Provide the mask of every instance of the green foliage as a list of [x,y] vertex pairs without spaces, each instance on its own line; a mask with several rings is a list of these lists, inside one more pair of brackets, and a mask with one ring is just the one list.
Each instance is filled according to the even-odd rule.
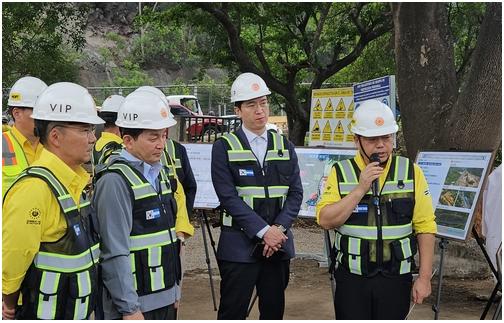
[[454,51],[455,63],[459,79],[463,77],[470,67],[470,57],[475,47],[481,23],[482,23],[486,7],[486,3],[474,2],[456,2],[447,4],[449,22],[454,44]]
[[2,57],[3,87],[11,86],[20,77],[26,75],[32,75],[40,78],[49,84],[59,81],[76,81],[78,76],[78,66],[76,61],[79,57],[78,53],[85,43],[84,33],[87,17],[88,7],[83,4],[75,5],[71,3],[45,3],[23,2],[2,3]]
[[115,86],[125,86],[123,87],[132,86],[154,85],[154,80],[150,77],[140,68],[139,64],[126,60],[123,63],[123,68],[113,68],[114,79],[113,84]]
[[349,84],[361,82],[388,75],[395,75],[394,45],[392,35],[387,33],[369,44],[364,50],[362,54],[358,57],[356,61],[344,68],[332,77],[328,79],[327,83],[336,84]]

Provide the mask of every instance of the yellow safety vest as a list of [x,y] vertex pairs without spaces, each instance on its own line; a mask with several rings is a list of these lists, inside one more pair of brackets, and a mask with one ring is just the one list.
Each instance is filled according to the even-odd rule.
[[21,145],[14,136],[11,131],[1,133],[2,135],[2,197],[4,196],[7,190],[12,184],[19,174],[21,174],[29,165],[26,157]]

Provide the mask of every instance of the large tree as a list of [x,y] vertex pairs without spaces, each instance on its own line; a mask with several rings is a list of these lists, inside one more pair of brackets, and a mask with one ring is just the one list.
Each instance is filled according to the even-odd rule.
[[[393,3],[392,8],[394,22],[396,61],[396,77],[398,89],[398,98],[402,116],[404,134],[408,155],[413,158],[419,149],[450,149],[475,151],[496,150],[501,142],[501,120],[502,110],[501,93],[502,67],[501,56],[502,42],[501,25],[502,14],[500,3],[487,3],[485,13],[474,49],[471,49],[471,57],[470,64],[463,64],[456,69],[454,50],[454,41],[448,18],[447,6],[443,3]],[[461,74],[461,68],[468,70]]]
[[2,70],[3,76],[2,81],[3,87],[10,87],[19,77],[27,75],[38,77],[49,84],[60,80],[75,81],[78,77],[78,67],[75,62],[77,57],[76,51],[82,49],[85,43],[84,30],[87,20],[88,6],[83,4],[40,2],[11,2],[2,4]]
[[[388,5],[377,3],[250,3],[195,3],[188,7],[179,7],[177,13],[165,17],[165,23],[183,17],[195,25],[204,27],[206,31],[213,30],[211,34],[217,45],[203,48],[212,59],[220,58],[220,63],[233,63],[240,72],[252,72],[261,76],[272,90],[282,97],[288,117],[290,138],[297,144],[302,144],[305,133],[309,126],[311,90],[320,88],[323,82],[356,60],[369,42],[392,30],[392,21]],[[310,82],[309,88],[299,86],[301,82]],[[225,43],[221,42],[224,35]]]

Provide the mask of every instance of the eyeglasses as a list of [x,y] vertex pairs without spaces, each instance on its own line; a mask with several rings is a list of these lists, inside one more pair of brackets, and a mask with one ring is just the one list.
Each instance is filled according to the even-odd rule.
[[96,130],[96,126],[92,125],[87,126],[83,127],[79,126],[63,125],[57,125],[53,128],[59,127],[64,128],[74,129],[79,131],[79,133],[85,134],[89,137],[92,133],[94,136],[94,134]]
[[262,109],[266,109],[269,108],[269,102],[266,100],[265,100],[258,103],[254,101],[250,101],[242,104],[242,108],[244,108],[250,110],[257,110],[258,108]]
[[375,144],[379,142],[380,140],[384,142],[385,143],[391,143],[393,140],[393,135],[391,134],[388,135],[372,137],[361,137],[363,141],[367,142],[371,144]]

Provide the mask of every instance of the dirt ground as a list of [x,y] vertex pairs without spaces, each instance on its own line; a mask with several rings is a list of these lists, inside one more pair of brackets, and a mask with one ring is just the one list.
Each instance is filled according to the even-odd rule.
[[[327,268],[320,268],[317,260],[295,259],[291,264],[291,275],[289,285],[286,291],[286,307],[284,319],[291,320],[316,320],[334,319],[334,313],[332,302],[331,290]],[[490,296],[494,286],[492,280],[464,280],[447,278],[443,281],[439,319],[460,320],[479,319],[487,302],[484,298]],[[213,308],[208,272],[206,269],[193,269],[185,273],[182,289],[182,301],[179,313],[179,319],[190,320],[211,320],[216,319],[216,312]],[[409,319],[434,319],[434,314],[431,307],[435,302],[435,295],[437,288],[437,280],[433,280],[433,294],[421,305],[416,305],[413,309]],[[213,271],[217,308],[219,300],[219,283],[220,279],[217,270]],[[258,319],[257,302],[250,314],[249,319]],[[486,318],[491,319],[494,312],[495,306],[493,306]]]

